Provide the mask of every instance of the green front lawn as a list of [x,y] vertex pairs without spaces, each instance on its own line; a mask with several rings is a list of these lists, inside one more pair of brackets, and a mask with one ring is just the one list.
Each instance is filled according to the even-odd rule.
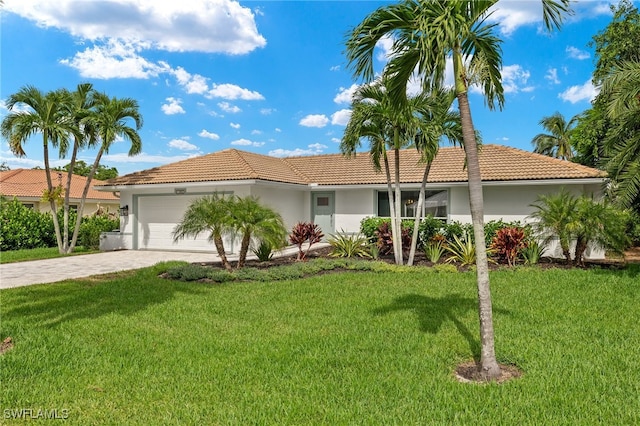
[[68,415],[67,424],[195,424],[312,424],[461,424],[465,425],[614,424],[640,424],[640,266],[622,271],[517,269],[492,272],[497,353],[500,363],[515,364],[524,372],[523,377],[501,384],[461,384],[452,376],[455,365],[479,355],[475,276],[471,273],[436,273],[420,268],[410,272],[353,272],[321,275],[313,278],[267,283],[248,282],[217,285],[179,282],[156,278],[169,264],[106,277],[6,290],[0,292],[0,337],[12,336],[16,346],[0,357],[0,402],[4,420],[20,409],[49,410]]
[[4,251],[0,252],[0,263],[10,263],[55,258],[80,254],[87,254],[99,252],[99,250],[89,250],[82,247],[76,247],[73,253],[69,254],[60,254],[57,247],[53,247],[51,248],[42,248],[18,250]]

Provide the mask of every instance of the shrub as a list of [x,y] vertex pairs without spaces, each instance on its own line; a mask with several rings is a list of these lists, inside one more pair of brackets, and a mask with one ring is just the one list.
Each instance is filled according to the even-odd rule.
[[526,242],[526,246],[521,252],[525,265],[534,265],[538,263],[542,256],[542,253],[544,249],[544,245],[539,244],[535,239],[529,238]]
[[[321,241],[324,236],[319,226],[319,225],[309,222],[298,222],[293,228],[289,238],[290,242],[298,247],[298,260],[305,260],[309,250],[313,244]],[[303,251],[302,246],[305,242],[308,242],[308,246],[306,251]]]
[[0,201],[0,251],[53,247],[57,245],[55,238],[55,234],[52,215],[47,213],[42,213],[24,206],[21,202],[16,199],[8,200],[3,197]]
[[465,232],[460,239],[457,235],[453,235],[453,240],[445,249],[451,253],[451,255],[447,260],[447,262],[458,262],[463,266],[470,265],[474,265],[476,261],[476,253],[475,246],[469,234]]
[[453,265],[447,263],[445,264],[440,264],[434,265],[433,269],[435,272],[442,273],[457,273],[458,269]]
[[260,262],[265,262],[270,260],[273,256],[273,249],[272,245],[268,242],[262,240],[258,246],[252,250],[253,254],[257,257]]
[[500,261],[506,261],[509,266],[515,265],[518,255],[526,246],[526,236],[523,228],[519,227],[504,227],[498,230],[491,244],[491,249],[498,257]]
[[87,249],[99,249],[100,235],[103,232],[108,232],[119,229],[120,224],[119,219],[112,219],[105,215],[96,215],[94,216],[84,217],[82,220],[78,236],[78,245],[82,246]]
[[368,242],[366,237],[360,234],[352,234],[350,235],[343,232],[335,235],[330,235],[329,242],[332,248],[331,256],[351,258],[355,257],[370,258],[371,256],[368,251]]
[[381,217],[366,217],[361,220],[360,225],[360,232],[367,238],[370,243],[377,243],[377,238],[375,233],[380,227],[384,223],[390,223],[390,219]]
[[457,237],[458,239],[469,238],[473,241],[473,228],[472,224],[463,224],[457,220],[453,222],[445,225],[443,229],[443,233],[449,243],[454,242],[454,237]]
[[[393,239],[390,222],[383,222],[375,233],[377,240],[377,246],[380,255],[388,255],[393,253]],[[411,244],[411,229],[402,226],[401,231],[402,251],[409,251]]]
[[427,215],[421,222],[419,226],[419,233],[418,248],[426,247],[435,235],[440,233],[445,226],[441,219],[437,219],[430,215]]
[[433,263],[438,263],[438,262],[446,250],[444,244],[441,240],[432,240],[426,245],[425,250],[425,254],[429,260]]

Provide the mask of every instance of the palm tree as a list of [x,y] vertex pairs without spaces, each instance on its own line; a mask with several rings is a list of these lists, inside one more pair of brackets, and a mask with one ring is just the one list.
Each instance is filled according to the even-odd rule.
[[439,149],[440,140],[444,138],[453,144],[461,143],[462,139],[462,132],[459,113],[449,109],[455,98],[455,93],[451,90],[439,89],[431,92],[427,97],[431,103],[429,110],[422,111],[422,118],[428,126],[427,132],[421,133],[415,138],[415,147],[421,154],[421,161],[426,165],[422,180],[415,215],[411,246],[407,264],[412,266],[419,236],[419,227],[425,195],[426,184],[432,163],[436,156]]
[[589,244],[595,245],[601,248],[612,249],[618,252],[622,252],[630,240],[626,232],[627,212],[615,207],[605,200],[598,202],[594,201],[592,197],[582,196],[577,201],[572,220],[567,227],[576,240],[574,263],[580,266],[584,266],[584,254]]
[[[91,126],[84,123],[85,119],[91,114],[91,109],[94,103],[93,98],[95,92],[91,83],[82,83],[77,85],[76,91],[70,93],[70,114],[73,118],[75,127],[74,140],[70,162],[67,169],[67,177],[65,194],[63,208],[63,251],[66,253],[71,253],[75,246],[75,240],[72,245],[69,239],[69,198],[71,190],[71,184],[77,157],[79,150],[85,147],[89,141],[95,139],[95,135]],[[83,207],[77,211],[76,225],[79,227],[83,211]],[[67,145],[60,147],[60,157],[64,157],[66,154]]]
[[[440,86],[443,82],[447,60],[452,57],[454,70],[454,86],[459,106],[467,165],[470,207],[475,237],[475,241],[484,241],[483,197],[475,129],[473,125],[468,98],[469,84],[477,83],[483,89],[487,106],[494,109],[496,101],[501,108],[504,98],[500,72],[502,64],[500,41],[493,33],[495,24],[487,24],[486,19],[497,0],[406,0],[400,3],[379,8],[353,29],[346,43],[349,66],[356,75],[370,82],[374,77],[374,47],[383,36],[394,36],[392,55],[385,72],[391,77],[392,96],[401,103],[406,94],[406,87],[410,77],[416,72],[421,76],[425,88]],[[481,375],[488,380],[500,377],[501,371],[495,356],[494,338],[487,254],[483,244],[479,244],[476,251],[481,347]],[[569,0],[542,0],[544,25],[549,29],[560,26],[563,14],[569,12]]]
[[[49,143],[53,147],[66,147],[69,139],[76,131],[73,120],[69,113],[70,93],[63,89],[49,92],[45,94],[33,86],[24,86],[16,93],[9,96],[6,102],[7,109],[12,112],[3,119],[1,126],[2,135],[8,142],[12,153],[17,156],[22,157],[26,155],[23,146],[35,133],[42,133],[43,154],[47,183],[47,191],[45,196],[49,201],[52,212],[56,239],[60,253],[64,253],[60,227],[57,218],[57,208],[54,188],[50,173],[49,154]],[[12,111],[18,105],[24,105],[30,108],[25,110]]]
[[243,268],[252,239],[256,239],[267,244],[271,247],[276,248],[280,248],[284,246],[286,240],[287,232],[281,216],[273,210],[265,206],[261,205],[256,197],[249,196],[243,198],[237,197],[229,201],[231,225],[237,233],[241,235],[241,243],[237,268]]
[[571,228],[571,224],[574,220],[574,214],[578,201],[578,199],[564,189],[558,193],[547,195],[540,195],[532,207],[538,209],[529,216],[536,221],[534,227],[539,234],[545,238],[545,243],[548,243],[555,238],[558,238],[562,252],[567,264],[571,263],[570,245],[572,237]]
[[[111,146],[118,136],[130,142],[129,157],[141,153],[142,143],[138,130],[142,127],[143,121],[137,101],[130,98],[111,98],[103,93],[94,93],[94,104],[92,112],[83,118],[81,122],[85,129],[91,129],[92,136],[89,140],[90,144],[98,141],[100,145],[91,169],[87,177],[78,212],[78,217],[82,217],[86,196],[95,173],[99,166],[103,154],[108,153]],[[71,251],[75,246],[80,226],[80,220],[76,222],[71,244]],[[129,126],[129,121],[133,121],[134,127]]]
[[571,143],[571,135],[578,118],[577,115],[567,122],[562,114],[556,112],[555,114],[542,118],[539,123],[548,133],[540,133],[533,138],[532,143],[534,146],[534,152],[545,155],[565,160],[572,160],[573,154]]
[[[356,90],[352,104],[352,114],[340,145],[341,152],[348,157],[355,155],[363,137],[370,140],[370,154],[375,169],[379,171],[381,167],[380,160],[384,161],[391,217],[393,245],[396,264],[403,264],[400,209],[401,198],[400,181],[400,149],[413,143],[417,148],[422,143],[422,150],[426,149],[425,143],[421,142],[432,133],[431,125],[428,119],[434,103],[434,99],[424,95],[406,98],[401,106],[394,105],[390,97],[387,84],[389,80],[384,77],[370,84],[364,85]],[[394,149],[394,176],[392,180],[386,149]]]
[[602,93],[610,98],[607,114],[614,124],[610,133],[609,153],[606,167],[610,177],[615,181],[614,194],[617,200],[625,207],[629,207],[640,198],[640,62],[623,62],[604,80]]
[[174,228],[173,233],[174,242],[187,237],[195,237],[204,232],[209,232],[208,240],[213,242],[224,267],[228,271],[232,271],[232,267],[227,258],[224,246],[223,235],[229,235],[233,232],[233,228],[230,218],[230,214],[229,199],[216,193],[212,195],[206,196],[195,200],[190,204],[185,213],[181,222]]

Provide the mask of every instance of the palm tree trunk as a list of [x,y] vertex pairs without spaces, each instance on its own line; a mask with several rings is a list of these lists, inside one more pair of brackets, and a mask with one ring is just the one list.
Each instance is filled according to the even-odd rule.
[[[69,202],[73,172],[77,155],[78,149],[78,143],[77,140],[74,144],[72,153],[69,165],[69,169],[67,175],[67,179],[65,192],[64,207],[63,232],[63,247],[66,253],[71,253],[73,249],[70,245],[69,236]],[[76,216],[76,222],[80,219]]]
[[394,129],[394,164],[395,168],[394,172],[395,188],[395,215],[394,219],[396,222],[396,231],[393,235],[393,244],[398,247],[398,252],[399,262],[395,261],[399,265],[403,265],[404,261],[403,256],[402,231],[401,217],[402,213],[401,208],[400,172],[399,145],[399,133],[398,129]]
[[[501,369],[496,360],[489,274],[484,232],[483,192],[475,132],[472,120],[465,83],[464,91],[457,90],[457,97],[459,106],[467,164],[470,210],[472,219],[476,250],[478,299],[481,345],[481,374],[483,378],[489,380],[498,378],[501,374]],[[456,80],[462,80],[462,75],[458,73],[463,69],[460,55],[455,55],[460,62],[456,74]]]
[[578,236],[576,240],[575,254],[574,263],[577,266],[584,266],[584,262],[583,257],[587,247],[587,242],[583,237],[579,236]]
[[[392,184],[391,176],[387,154],[385,150],[383,157],[387,182],[387,187],[389,203],[390,213],[390,220],[391,224],[392,234],[394,237],[398,232],[396,225],[395,219],[396,214]],[[396,264],[401,264],[401,258],[399,252],[402,249],[395,242],[395,236],[393,240],[394,259]]]
[[419,236],[419,229],[420,221],[422,217],[422,206],[424,202],[426,184],[431,166],[432,162],[428,162],[425,168],[421,185],[418,202],[416,209],[415,217],[414,222],[414,226],[411,243],[411,247],[408,260],[406,265],[412,266],[413,264]]
[[219,256],[223,265],[227,271],[232,272],[232,267],[227,258],[222,237],[219,233],[214,236],[214,244],[216,248],[218,256]]
[[243,267],[245,263],[250,243],[251,237],[251,233],[249,232],[245,232],[242,239],[241,244],[238,261],[237,264],[237,269],[239,269]]
[[53,186],[50,173],[50,168],[48,152],[48,139],[45,133],[43,136],[43,149],[46,178],[47,178],[47,185],[48,189],[50,206],[53,217],[54,231],[55,231],[57,244],[60,254],[65,254],[64,250],[61,236],[60,225],[58,221],[56,201],[53,198],[52,194],[53,190]]
[[93,164],[89,173],[87,177],[81,198],[80,205],[77,211],[76,221],[72,238],[71,243],[69,247],[69,252],[73,251],[76,245],[85,205],[85,201],[94,175],[99,165],[102,156],[104,152],[104,147],[102,145],[97,154]]

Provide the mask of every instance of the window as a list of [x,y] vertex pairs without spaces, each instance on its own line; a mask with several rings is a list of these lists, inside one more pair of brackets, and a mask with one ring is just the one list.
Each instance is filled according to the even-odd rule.
[[[425,199],[423,207],[423,216],[430,215],[437,218],[447,219],[448,209],[448,192],[445,190],[427,190],[425,193]],[[411,218],[415,217],[419,196],[419,190],[403,190],[401,193],[401,217]],[[390,217],[390,212],[388,193],[385,191],[378,191],[377,198],[378,216],[385,217]]]
[[22,203],[23,205],[24,206],[29,209],[33,210],[35,207],[34,203]]
[[325,196],[318,196],[316,200],[316,204],[318,207],[329,206],[329,197]]

